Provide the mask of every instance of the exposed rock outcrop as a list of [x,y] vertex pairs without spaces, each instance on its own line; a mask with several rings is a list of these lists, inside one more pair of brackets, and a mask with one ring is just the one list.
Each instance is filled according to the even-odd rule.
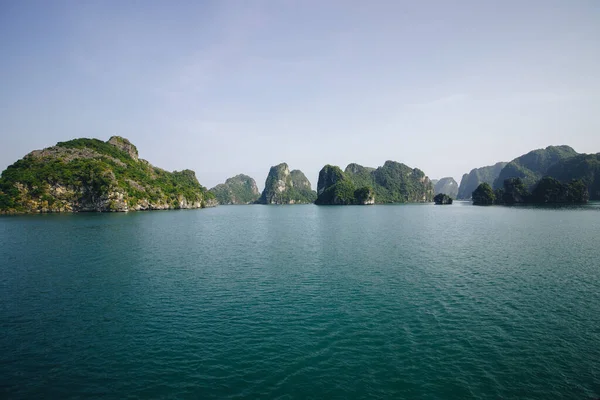
[[301,171],[297,170],[290,171],[287,163],[282,163],[271,168],[265,183],[265,187],[257,203],[262,204],[307,204],[312,203],[316,200],[317,196],[316,192],[311,189],[311,185],[307,178]]
[[470,173],[463,175],[461,180],[456,198],[466,200],[470,199],[473,191],[482,183],[487,183],[492,186],[502,170],[507,163],[505,162],[500,162],[493,165],[474,169],[470,171]]
[[434,188],[435,193],[442,193],[452,198],[457,198],[459,185],[452,177],[445,177],[436,181],[432,181]]
[[131,143],[128,139],[118,136],[112,136],[108,141],[108,143],[129,154],[129,155],[133,160],[138,161],[138,151],[136,146]]
[[320,195],[328,188],[336,184],[345,178],[344,174],[339,167],[330,165],[328,164],[322,168],[319,174],[317,189],[317,194]]

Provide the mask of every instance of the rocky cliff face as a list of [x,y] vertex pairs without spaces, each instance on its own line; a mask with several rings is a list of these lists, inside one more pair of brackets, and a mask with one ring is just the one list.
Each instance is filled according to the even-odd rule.
[[114,136],[109,139],[108,143],[114,146],[124,152],[128,154],[133,160],[138,161],[138,152],[137,147],[132,144],[128,139],[118,136]]
[[214,196],[198,183],[194,172],[190,170],[168,172],[153,166],[145,160],[139,159],[136,147],[126,139],[119,137],[112,137],[107,143],[96,139],[78,139],[59,143],[55,146],[42,150],[33,151],[6,169],[0,177],[0,213],[72,212],[94,211],[98,212],[117,211],[155,210],[198,208],[215,205]]
[[330,165],[325,165],[321,170],[319,174],[317,189],[317,195],[321,195],[326,189],[336,184],[345,178],[344,174],[339,167]]
[[437,195],[441,193],[447,195],[453,199],[457,198],[458,192],[458,183],[451,177],[446,177],[431,183],[435,184],[434,185],[434,190]]
[[215,196],[218,203],[224,205],[230,205],[251,204],[257,201],[260,195],[257,185],[254,179],[246,175],[240,174],[236,176],[228,179],[224,183],[216,186],[210,190]]
[[481,183],[486,183],[491,186],[498,177],[501,171],[507,163],[505,162],[500,162],[493,165],[474,169],[470,171],[470,173],[463,175],[458,189],[457,198],[466,200],[471,199],[472,193]]
[[311,189],[311,185],[306,177],[301,171],[297,170],[290,171],[287,163],[283,163],[271,168],[265,183],[265,188],[261,196],[258,201],[259,204],[307,204],[312,203],[316,200],[317,194]]

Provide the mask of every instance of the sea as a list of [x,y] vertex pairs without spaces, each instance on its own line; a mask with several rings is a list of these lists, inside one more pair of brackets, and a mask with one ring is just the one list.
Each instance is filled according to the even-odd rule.
[[7,216],[0,217],[0,398],[7,399],[485,399],[594,399],[600,398],[600,203],[576,207],[478,207],[462,201],[446,206],[427,204],[359,206],[224,206],[200,210]]

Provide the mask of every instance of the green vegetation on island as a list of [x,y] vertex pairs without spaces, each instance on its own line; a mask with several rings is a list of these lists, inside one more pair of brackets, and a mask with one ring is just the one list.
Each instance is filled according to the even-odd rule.
[[316,192],[312,190],[310,182],[302,172],[298,170],[294,170],[290,171],[287,163],[282,163],[271,168],[265,183],[265,187],[257,203],[262,204],[308,204],[312,203],[316,200],[317,196]]
[[432,180],[432,184],[434,185],[434,192],[439,194],[440,193],[445,194],[453,199],[457,198],[458,192],[459,187],[457,182],[451,177],[445,177],[438,180]]
[[507,163],[505,162],[500,162],[493,165],[474,169],[470,171],[470,173],[463,175],[461,180],[456,198],[466,200],[470,199],[473,191],[482,183],[487,183],[491,186],[499,175],[501,171]]
[[416,168],[410,168],[404,164],[393,161],[386,161],[383,166],[376,169],[364,167],[356,164],[350,164],[345,171],[345,175],[354,183],[357,188],[364,187],[368,187],[372,188],[375,196],[375,203],[379,204],[396,203],[423,202],[432,202],[434,194],[434,189],[431,182],[424,172]]
[[374,168],[364,167],[354,163],[348,165],[343,173],[339,167],[328,165],[320,171],[318,189],[319,197],[316,204],[374,204],[421,202],[428,202],[433,200],[433,185],[427,176],[420,169],[413,169],[403,164],[392,161],[386,161],[382,167]]
[[229,178],[222,184],[216,186],[209,191],[213,194],[220,205],[229,205],[252,204],[256,202],[260,196],[260,192],[254,179],[244,174],[240,174],[234,177]]
[[483,206],[492,205],[495,203],[496,197],[494,192],[492,188],[489,183],[485,182],[479,185],[472,193],[472,199],[474,205],[479,205]]
[[450,176],[432,182],[421,170],[393,161],[387,161],[377,169],[350,163],[343,172],[338,166],[326,165],[320,172],[316,193],[311,188],[311,184],[300,170],[292,170],[284,163],[271,167],[261,195],[258,190],[256,183],[251,177],[240,174],[209,190],[199,184],[194,172],[190,170],[169,172],[153,166],[148,162],[139,158],[137,148],[125,138],[115,136],[106,141],[83,138],[58,143],[53,147],[33,151],[7,168],[0,176],[0,213],[115,211],[197,208],[222,204],[323,204],[339,205],[400,203],[433,201],[437,204],[450,204],[455,197],[460,199],[471,198],[476,205],[515,204],[584,203],[590,200],[600,200],[600,154],[579,154],[569,146],[552,146],[531,151],[509,162],[475,169],[462,177],[460,187]]
[[[504,167],[494,184],[496,191],[496,202],[502,204],[537,203],[577,203],[586,202],[588,198],[592,200],[600,200],[600,154],[580,154],[570,147],[563,145],[561,146],[549,146],[544,149],[533,150],[513,160]],[[543,191],[543,197],[529,197],[541,185],[541,187],[553,186],[554,194]],[[587,194],[579,193],[581,185],[585,186]],[[555,179],[551,183],[546,177]],[[549,201],[541,201],[545,197]]]
[[501,171],[499,175],[494,182],[494,189],[502,188],[506,179],[513,178],[520,178],[525,186],[530,190],[542,177],[547,175],[549,169],[555,164],[559,162],[564,161],[579,154],[575,150],[568,146],[563,145],[561,146],[549,146],[544,149],[540,149],[534,150],[515,159],[508,163]]
[[554,178],[548,176],[541,179],[529,197],[529,203],[540,204],[555,204],[559,203],[574,204],[580,204],[587,203],[589,199],[589,193],[585,183],[581,180],[574,180],[567,183],[563,183]]
[[453,198],[444,193],[438,193],[434,198],[434,203],[437,205],[451,205],[453,202]]
[[357,187],[374,187],[374,181],[373,174],[376,169],[371,167],[365,167],[355,163],[349,163],[344,172],[352,181]]
[[169,172],[153,166],[146,161],[138,158],[137,148],[126,139],[114,136],[106,142],[96,139],[74,139],[43,150],[33,151],[7,168],[0,177],[0,212],[7,213],[114,211],[195,208],[215,205],[214,196],[198,183],[194,172],[190,170]]
[[495,196],[495,204],[505,204],[510,205],[514,204],[527,203],[529,199],[530,194],[528,189],[520,178],[509,178],[504,181],[503,188],[497,189],[494,191]]
[[600,200],[600,153],[595,154],[580,154],[558,162],[550,167],[546,174],[564,183],[574,180],[580,180],[585,184],[588,189],[590,200]]
[[374,193],[371,187],[365,186],[357,188],[355,184],[338,166],[327,165],[320,170],[317,188],[318,197],[314,203],[320,205],[361,205],[374,204]]
[[473,192],[472,196],[474,205],[487,205],[496,204],[505,205],[528,204],[583,204],[588,202],[589,198],[589,193],[585,183],[581,180],[572,180],[571,182],[563,183],[554,178],[549,176],[544,176],[536,185],[531,193],[521,178],[509,178],[505,180],[502,188],[492,191],[491,187],[486,183],[482,184]]

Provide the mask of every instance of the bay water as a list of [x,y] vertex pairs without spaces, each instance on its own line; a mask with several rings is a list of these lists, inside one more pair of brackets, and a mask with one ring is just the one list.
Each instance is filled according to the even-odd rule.
[[416,205],[323,207],[313,206],[225,206],[203,210],[101,214],[9,216],[0,217],[0,398],[9,398],[389,398],[450,399],[590,399],[600,397],[600,204],[571,208],[477,207],[458,202],[450,206]]

